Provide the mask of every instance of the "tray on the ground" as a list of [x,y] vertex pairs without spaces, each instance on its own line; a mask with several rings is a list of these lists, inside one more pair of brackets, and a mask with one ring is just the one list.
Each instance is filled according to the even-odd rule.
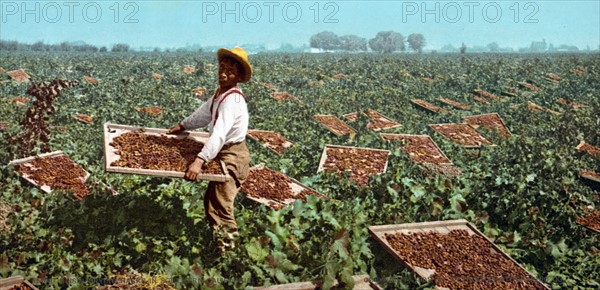
[[494,145],[494,144],[481,135],[478,131],[474,129],[471,125],[462,123],[446,123],[444,124],[433,124],[427,125],[431,128],[456,144],[460,145],[467,148],[479,148],[483,144],[490,145]]
[[[31,284],[29,281],[25,280],[23,276],[13,276],[6,278],[0,279],[0,290],[20,289],[29,290],[38,290],[38,288]],[[14,288],[16,287],[21,287],[19,288]]]
[[585,213],[577,217],[576,222],[578,224],[588,229],[597,233],[600,233],[600,211],[597,210],[591,207],[585,209]]
[[[83,176],[79,177],[83,184],[89,178],[90,174],[82,167],[69,158],[61,151],[55,151],[53,152],[45,153],[37,155],[11,161],[8,165],[11,166],[15,166],[19,165],[34,169],[36,168],[32,164],[33,161],[37,159],[45,160],[55,158],[61,158],[70,161],[75,168],[79,168],[84,173]],[[34,177],[28,174],[23,172],[19,172],[22,178],[35,186],[40,188],[43,192],[49,193],[54,189],[47,185],[42,185],[37,182]]]
[[[376,131],[387,129],[395,128],[400,126],[400,124],[396,122],[384,115],[372,109],[369,109],[362,114],[370,119],[369,123],[367,124],[367,128]],[[358,112],[354,112],[343,115],[343,117],[350,121],[356,121],[358,116]]]
[[[266,287],[253,287],[253,289],[258,290],[316,290],[321,288],[318,282],[298,282],[294,283],[284,284],[270,286]],[[353,290],[383,290],[380,286],[371,279],[369,275],[357,275],[352,277],[355,284]],[[334,287],[338,285],[337,280],[335,284],[334,282]]]
[[463,122],[468,124],[472,126],[473,128],[478,129],[480,126],[485,128],[490,131],[496,131],[500,135],[504,137],[508,137],[512,136],[512,135],[505,123],[498,113],[490,113],[486,114],[483,114],[464,117],[462,118]]
[[439,97],[438,100],[439,101],[446,104],[462,110],[471,110],[471,106],[470,105],[455,101],[447,98]]
[[592,181],[600,183],[600,174],[597,173],[589,170],[581,170],[579,174],[580,174],[581,177]]
[[[118,164],[123,153],[113,146],[115,139],[127,133],[138,133],[145,137],[150,137],[155,138],[151,145],[159,150],[165,150],[166,144],[162,138],[172,138],[173,141],[194,141],[193,146],[205,144],[209,137],[209,134],[205,132],[186,131],[181,134],[175,135],[166,134],[168,130],[160,128],[148,128],[136,126],[124,125],[105,123],[103,131],[104,137],[105,171],[109,172],[146,175],[160,177],[172,177],[183,178],[187,169],[195,157],[197,153],[191,154],[184,152],[180,152],[191,148],[181,148],[168,154],[174,158],[178,158],[180,163],[179,170],[149,169],[157,167],[163,168],[165,164],[145,164],[150,166],[123,166]],[[218,164],[211,164],[208,166],[214,166],[217,173],[205,173],[201,172],[198,176],[198,180],[204,180],[220,182],[225,182],[231,178],[225,166],[224,162],[214,160],[210,162],[218,162]],[[138,152],[136,158],[143,160],[153,160],[157,158],[162,158],[165,154],[158,155],[156,151],[152,150],[152,154],[144,155]],[[141,154],[142,158],[138,158]]]
[[284,150],[288,148],[294,144],[278,133],[274,131],[262,130],[248,130],[247,135],[252,139],[263,144],[263,146],[271,150],[280,155],[284,153]]
[[314,117],[316,121],[324,127],[332,132],[338,136],[341,136],[347,134],[355,134],[356,130],[338,118],[332,115],[315,115]]
[[324,171],[331,171],[335,173],[342,173],[346,171],[350,171],[350,179],[354,180],[360,185],[367,185],[369,176],[382,174],[386,172],[388,164],[388,156],[391,154],[389,150],[377,149],[362,147],[331,145],[327,144],[324,148],[320,160],[317,172]]
[[[369,231],[370,235],[379,243],[401,264],[425,281],[432,280],[436,283],[436,289],[450,289],[442,286],[456,281],[472,284],[486,282],[492,282],[501,283],[505,282],[522,283],[531,283],[537,287],[532,289],[550,289],[542,283],[484,235],[473,225],[465,219],[455,220],[370,226]],[[486,255],[495,257],[503,265],[475,265],[460,263],[462,261],[454,261],[448,260],[449,254],[458,250],[472,251],[476,248],[469,248],[467,244],[459,245],[460,239],[451,240],[449,235],[456,233],[456,229],[467,234],[467,240],[478,240],[481,246],[490,247]],[[425,251],[427,235],[446,238],[450,241],[456,241],[456,245],[450,245],[450,250],[440,243],[433,246],[442,253],[438,259],[432,258],[419,261],[421,252],[417,257],[409,254]],[[497,267],[506,272],[505,265],[512,267],[522,277],[510,275],[515,273],[505,273],[512,276],[508,278],[484,276],[472,276],[473,273],[479,273],[484,270],[484,266]],[[403,255],[396,247],[394,239],[397,235],[417,238],[408,240],[407,247],[402,249],[409,251]],[[467,276],[449,276],[444,273],[443,268],[454,270]],[[472,257],[480,254],[472,252],[462,257]],[[439,268],[437,272],[434,268]],[[388,238],[392,239],[391,243]]]
[[298,199],[304,199],[306,195],[314,195],[321,198],[326,198],[326,197],[301,183],[295,179],[288,176],[282,173],[268,168],[263,165],[256,165],[249,169],[249,173],[247,179],[242,185],[240,190],[244,193],[246,197],[256,202],[266,205],[275,209],[280,209],[292,203]]
[[452,112],[451,111],[428,102],[421,99],[411,99],[411,102],[422,108],[435,113],[440,113],[444,114]]
[[399,140],[408,143],[401,148],[407,153],[413,162],[418,163],[452,164],[448,157],[446,156],[429,135],[398,134],[379,133],[383,140]]

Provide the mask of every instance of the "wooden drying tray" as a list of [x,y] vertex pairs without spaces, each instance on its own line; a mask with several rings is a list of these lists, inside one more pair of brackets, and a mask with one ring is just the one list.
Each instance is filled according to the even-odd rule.
[[[190,138],[205,145],[210,135],[206,132],[186,131],[178,135],[167,135],[168,130],[160,128],[149,128],[134,126],[105,123],[103,131],[104,138],[105,170],[109,172],[145,175],[160,177],[170,177],[183,178],[186,172],[147,169],[112,166],[111,163],[119,159],[119,155],[116,154],[117,150],[109,144],[113,141],[113,139],[125,133],[135,131],[143,131],[144,134],[160,136],[163,135],[173,138]],[[225,182],[231,178],[227,170],[223,161],[220,161],[221,168],[225,174],[221,175],[215,174],[208,174],[202,173],[198,175],[198,180],[205,180],[219,182]]]
[[[333,115],[315,115],[314,117],[317,122],[322,126],[332,132],[336,135],[338,136],[342,136],[346,134],[350,134],[351,135],[356,134],[356,130],[350,126],[340,119]],[[341,125],[345,127],[350,131],[348,132],[342,132],[333,127],[330,127],[318,120],[319,117],[328,117],[335,118],[340,124]]]
[[581,170],[579,174],[580,174],[580,177],[599,183],[600,183],[600,174],[597,173],[589,170]]
[[[380,152],[385,152],[389,155],[388,156],[392,153],[388,150],[378,149],[363,147],[345,146],[335,145],[326,144],[323,150],[318,167],[317,172],[319,172],[325,170],[325,169],[324,165],[327,159],[327,149],[331,148],[334,149],[356,149],[373,151]],[[386,157],[386,162],[383,171],[377,174],[377,175],[385,173],[387,170],[388,164],[388,160]]]
[[[296,283],[292,283],[286,284],[276,285],[265,287],[253,287],[253,289],[258,290],[312,290],[321,289],[316,282],[298,282]],[[369,275],[357,275],[352,277],[354,281],[355,285],[353,289],[358,290],[366,290],[370,289],[375,290],[383,290],[380,286],[371,279]],[[337,281],[333,284],[338,285]]]
[[[405,234],[416,233],[435,232],[443,234],[447,234],[452,230],[462,229],[467,231],[471,235],[479,235],[489,242],[493,250],[512,262],[525,271],[534,279],[547,288],[545,289],[550,289],[530,273],[507,254],[504,252],[482,233],[472,224],[463,219],[453,220],[415,223],[398,224],[371,226],[369,228],[370,235],[379,243],[401,264],[420,277],[424,281],[430,280],[435,271],[431,269],[426,269],[415,266],[406,261],[404,261],[397,251],[390,245],[384,235],[389,234],[401,233]],[[436,289],[448,289],[446,288],[436,286]]]
[[[263,197],[256,197],[245,194],[246,197],[258,203],[260,203],[273,208],[278,209],[282,208],[294,202],[298,198],[289,198],[282,201],[279,201]],[[299,194],[303,189],[310,190],[316,192],[312,189],[306,186],[295,179],[290,177],[286,175],[290,180],[289,185],[291,189],[295,196]],[[249,174],[252,174],[252,170],[259,170],[265,168],[263,164],[254,166],[249,169]],[[314,195],[321,198],[328,198],[324,195],[319,193]]]
[[421,99],[411,99],[410,101],[414,104],[422,108],[432,112],[435,113],[440,113],[444,114],[451,113],[451,111],[447,109],[443,108]]
[[[374,131],[379,131],[393,128],[400,127],[401,125],[395,121],[388,117],[382,114],[377,111],[372,109],[368,109],[367,111],[363,111],[361,114],[365,116],[370,120],[371,128],[368,129],[372,129]],[[380,119],[382,119],[387,122],[391,124],[389,125],[384,127],[378,128],[372,128],[375,124],[376,120],[371,117],[370,113],[372,113],[375,115]],[[345,114],[344,113],[343,117],[348,120],[354,122],[357,120],[358,114],[357,112],[353,112]]]
[[39,290],[29,282],[25,280],[23,276],[11,276],[13,277],[3,278],[5,279],[0,279],[0,290],[7,290],[11,289],[16,286],[23,284],[24,284],[28,287],[34,290]]
[[281,155],[284,153],[276,151],[276,145],[271,144],[256,137],[251,134],[254,133],[268,133],[275,134],[287,140],[284,143],[280,145],[282,146],[284,150],[292,146],[293,144],[292,142],[288,141],[285,137],[274,131],[262,130],[248,130],[247,135],[249,137],[254,140],[263,144],[263,146],[269,149],[279,155]]
[[[466,148],[480,148],[482,144],[490,145],[491,146],[496,146],[484,137],[469,124],[459,123],[445,123],[443,124],[433,124],[427,125],[432,129],[451,141],[456,144],[462,146]],[[471,139],[475,138],[479,140],[470,140],[470,144],[462,144],[458,138],[453,135],[447,134],[435,128],[445,128],[454,127],[457,129],[463,129],[468,131],[468,135],[462,137],[467,137],[467,136]]]
[[[61,150],[52,152],[41,154],[11,161],[8,165],[10,166],[21,165],[27,165],[31,166],[30,162],[37,158],[54,158],[60,156],[66,156]],[[27,174],[21,172],[21,177],[35,186],[40,188],[44,192],[48,193],[52,192],[52,188],[46,184],[41,186]],[[84,182],[90,177],[90,173],[86,171],[82,168],[85,172],[85,176],[84,176],[82,181]]]
[[[480,126],[482,126],[487,129],[492,131],[494,130],[498,130],[498,133],[503,136],[508,137],[512,136],[512,134],[506,125],[504,121],[500,116],[498,113],[488,113],[490,114],[485,114],[475,115],[464,117],[462,118],[463,122],[468,124],[472,126],[472,127],[476,129]],[[480,118],[490,118],[500,123],[501,126],[497,128],[488,128],[482,125],[480,125],[476,124],[476,120]]]
[[[383,140],[389,141],[398,140],[408,140],[408,138],[413,137],[424,139],[425,139],[433,145],[437,151],[437,153],[441,156],[446,160],[448,160],[448,162],[435,163],[436,164],[445,164],[450,165],[454,164],[450,160],[443,152],[429,135],[424,135],[402,134],[380,133],[380,137],[381,136]],[[423,163],[430,163],[428,162],[420,162]]]

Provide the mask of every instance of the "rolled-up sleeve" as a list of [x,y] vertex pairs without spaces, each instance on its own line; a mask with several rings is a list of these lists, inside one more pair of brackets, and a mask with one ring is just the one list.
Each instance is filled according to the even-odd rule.
[[184,119],[180,124],[187,130],[192,130],[205,127],[209,124],[211,120],[210,103],[212,102],[212,98],[211,98],[197,109],[189,116]]

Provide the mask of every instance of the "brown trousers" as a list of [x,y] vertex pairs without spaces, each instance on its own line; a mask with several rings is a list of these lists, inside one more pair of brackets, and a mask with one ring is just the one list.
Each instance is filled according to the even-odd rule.
[[250,156],[245,140],[235,144],[224,145],[216,158],[224,161],[228,171],[232,178],[225,182],[209,182],[204,198],[204,202],[206,217],[210,225],[214,229],[222,228],[228,232],[233,232],[237,231],[237,225],[234,215],[234,202],[241,185],[246,179],[248,175]]

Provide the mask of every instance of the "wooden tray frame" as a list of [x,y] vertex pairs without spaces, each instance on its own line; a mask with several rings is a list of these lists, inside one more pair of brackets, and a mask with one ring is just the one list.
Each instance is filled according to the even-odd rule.
[[[447,109],[443,108],[431,103],[421,99],[411,99],[410,101],[414,104],[424,109],[434,113],[439,113],[446,114],[451,113],[451,111]],[[425,104],[433,106],[431,107],[433,108],[428,108]],[[437,109],[432,109],[434,108],[439,108]]]
[[[472,127],[476,129],[481,126],[469,123],[469,119],[474,119],[478,117],[490,117],[492,116],[498,119],[508,134],[509,135],[505,137],[510,137],[513,135],[512,134],[501,117],[497,112],[492,113],[467,116],[462,118],[463,123],[467,123],[468,124]],[[485,128],[489,130],[491,129],[487,128]]]
[[462,125],[471,127],[480,137],[491,143],[485,145],[492,146],[497,146],[492,142],[490,141],[482,135],[474,128],[470,124],[460,123],[445,123],[443,124],[429,124],[428,126],[433,130],[444,137],[445,138],[449,140],[453,143],[457,145],[461,146],[465,148],[481,148],[482,144],[476,146],[472,145],[466,145],[460,144],[456,142],[452,139],[444,134],[443,134],[432,127],[432,126],[439,125]]
[[[336,135],[338,136],[342,136],[347,134],[352,135],[356,134],[357,131],[353,128],[344,122],[344,121],[337,117],[333,115],[326,115],[318,114],[313,117],[322,127],[323,127],[332,132]],[[352,130],[352,132],[346,133],[339,132],[339,131],[333,128],[329,127],[322,123],[316,118],[320,116],[321,117],[333,117],[335,118],[344,124],[350,129]]]
[[404,134],[384,133],[380,133],[380,137],[385,141],[392,141],[394,140],[385,139],[385,136],[392,137],[415,137],[428,139],[434,146],[437,150],[441,156],[450,161],[450,162],[435,163],[429,162],[415,162],[413,159],[413,162],[418,163],[429,163],[443,165],[453,165],[453,163],[444,153],[435,142],[429,135]]
[[283,155],[283,153],[281,153],[275,150],[273,145],[267,142],[265,142],[251,135],[252,132],[263,133],[273,133],[278,135],[282,137],[287,140],[282,145],[284,149],[284,150],[292,146],[294,144],[285,138],[285,137],[278,133],[274,131],[264,130],[257,130],[249,129],[247,133],[248,137],[255,141],[263,144],[263,147],[267,148],[279,155]]
[[[493,250],[500,254],[507,259],[511,261],[526,272],[533,278],[548,289],[551,289],[539,280],[507,254],[503,251],[473,225],[466,220],[462,219],[452,220],[427,222],[371,226],[368,228],[371,236],[380,244],[401,264],[420,277],[423,281],[429,281],[431,277],[435,272],[434,270],[426,269],[414,266],[403,260],[400,256],[387,241],[385,237],[385,233],[396,233],[401,232],[406,234],[410,233],[435,232],[446,234],[452,230],[459,229],[465,230],[471,235],[479,235],[489,242]],[[447,288],[436,286],[436,289],[447,289]]]
[[[29,163],[36,158],[53,158],[59,156],[64,156],[68,158],[62,151],[55,151],[51,152],[14,160],[7,165],[11,166],[25,164]],[[23,173],[19,172],[22,178],[35,186],[40,188],[43,192],[50,193],[53,191],[51,187],[47,185],[40,185],[28,175]],[[69,158],[73,163],[78,165],[84,170],[85,174],[82,181],[85,183],[90,176],[90,173],[85,170],[82,166],[76,163],[76,162]]]
[[[253,197],[249,195],[244,192],[244,195],[249,199],[254,201],[276,209],[280,209],[294,202],[298,198],[290,198],[283,201],[278,201],[262,197],[262,198]],[[311,190],[316,192],[314,189],[308,187],[301,183],[297,180],[287,175],[286,175],[290,180],[289,186],[291,187],[292,192],[296,195],[300,193],[304,189]],[[253,166],[249,170],[249,175],[252,170],[258,170],[266,167],[262,164]],[[326,196],[317,192],[316,196],[323,198],[327,198]],[[273,169],[267,168],[267,169],[275,171]]]
[[[390,118],[373,109],[368,109],[367,112],[363,111],[363,115],[367,117],[368,119],[373,121],[372,125],[373,123],[374,125],[374,119],[372,119],[368,113],[369,111],[373,111],[387,121],[395,123],[396,124],[385,127],[382,128],[370,129],[376,132],[383,130],[391,129],[394,128],[402,126],[397,122]],[[344,114],[342,117],[352,122],[356,121],[355,117],[351,117],[355,115],[358,116],[357,112],[352,112],[350,113]]]
[[[266,287],[253,287],[253,289],[258,290],[312,290],[317,289],[316,283],[312,282],[297,282],[295,283],[283,284]],[[369,275],[356,275],[352,277],[355,283],[354,289],[361,290],[371,289],[376,290],[384,290],[378,284],[371,279]]]
[[387,152],[388,156],[383,171],[373,175],[379,175],[384,174],[387,170],[387,169],[389,162],[389,155],[391,155],[391,151],[382,149],[378,149],[365,147],[345,146],[338,145],[326,144],[322,152],[317,171],[317,173],[322,171],[325,170],[324,165],[326,161],[327,157],[327,153],[326,153],[328,148],[350,149],[372,150],[371,151]]
[[38,288],[34,286],[28,281],[23,278],[25,277],[18,275],[20,276],[14,276],[2,279],[0,279],[0,290],[6,290],[10,289],[15,286],[23,283],[24,284],[34,290],[38,290]]
[[[114,161],[118,160],[119,156],[115,153],[116,151],[110,144],[114,138],[126,132],[142,130],[147,134],[159,136],[162,135],[166,135],[168,129],[156,128],[148,128],[136,126],[113,124],[106,122],[103,130],[104,140],[105,166],[105,171],[109,172],[144,175],[160,177],[170,177],[183,178],[186,172],[160,170],[156,170],[133,168],[129,168],[109,165]],[[221,168],[225,174],[223,175],[199,173],[198,180],[205,180],[219,182],[227,182],[231,177],[228,172],[223,161],[220,161]],[[187,131],[178,135],[173,135],[173,138],[189,138],[204,144],[208,141],[209,134],[205,132]]]

